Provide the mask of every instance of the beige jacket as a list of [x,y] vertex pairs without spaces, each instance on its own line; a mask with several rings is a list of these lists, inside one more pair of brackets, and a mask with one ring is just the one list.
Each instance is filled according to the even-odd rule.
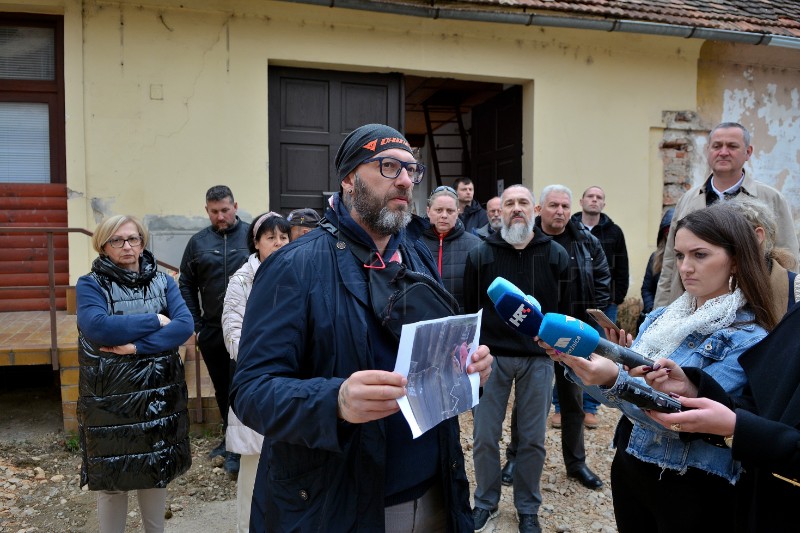
[[[677,222],[690,213],[706,207],[706,180],[704,184],[691,189],[681,197],[677,204],[670,228],[664,253],[662,267],[654,303],[654,309],[671,303],[683,294],[684,290],[675,261],[674,246],[674,241]],[[775,214],[777,222],[777,230],[775,247],[782,247],[788,249],[797,257],[800,251],[800,247],[789,205],[780,192],[766,184],[757,181],[746,174],[742,186],[742,192],[760,200],[769,206]]]

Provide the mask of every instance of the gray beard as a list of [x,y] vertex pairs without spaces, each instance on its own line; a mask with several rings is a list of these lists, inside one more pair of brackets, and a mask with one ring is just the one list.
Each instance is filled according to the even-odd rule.
[[366,187],[361,179],[356,175],[354,183],[354,191],[352,197],[352,207],[358,214],[364,224],[372,231],[380,235],[390,235],[396,233],[405,227],[411,220],[411,214],[407,211],[393,211],[387,207],[380,207],[380,201],[376,199]]
[[499,231],[502,227],[503,225],[502,220],[498,220],[500,221],[494,222],[490,221],[489,224],[491,228],[495,231]]
[[501,230],[501,237],[510,244],[515,245],[524,243],[529,237],[534,227],[534,222],[532,221],[527,224],[520,223],[518,222],[509,227],[503,222]]

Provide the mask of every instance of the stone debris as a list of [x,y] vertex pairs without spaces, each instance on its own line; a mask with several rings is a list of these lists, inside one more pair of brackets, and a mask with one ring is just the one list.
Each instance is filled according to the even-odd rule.
[[[0,442],[0,533],[87,533],[97,531],[96,493],[80,486],[80,453],[66,451],[63,434],[51,434],[31,442]],[[609,474],[613,452],[609,447],[619,412],[601,407],[598,416],[600,428],[585,432],[587,464],[606,483],[602,490],[593,491],[566,477],[561,453],[560,430],[548,427],[546,439],[547,457],[542,478],[542,503],[539,514],[543,531],[551,533],[612,533],[616,531],[609,481]],[[203,530],[204,504],[212,502],[231,502],[231,527],[215,533],[228,533],[235,530],[236,483],[225,476],[221,458],[215,461],[209,460],[206,455],[220,440],[216,437],[192,438],[193,465],[189,471],[169,485],[165,515],[168,519],[193,517],[194,530]],[[518,527],[512,487],[502,486],[500,514],[486,531],[497,533],[516,533]],[[474,489],[472,414],[468,412],[461,415],[460,420],[467,473],[471,483],[471,496]],[[127,531],[142,531],[141,518],[135,496],[130,496]],[[501,436],[501,464],[505,462],[505,447],[510,441],[510,409]]]

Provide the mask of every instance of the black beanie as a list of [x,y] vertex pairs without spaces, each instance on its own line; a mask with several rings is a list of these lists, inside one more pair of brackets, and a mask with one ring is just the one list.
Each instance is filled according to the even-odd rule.
[[336,170],[340,182],[351,172],[364,161],[385,150],[396,148],[402,149],[413,154],[412,150],[408,142],[402,134],[393,128],[382,124],[367,124],[356,129],[347,136],[339,147],[335,159]]

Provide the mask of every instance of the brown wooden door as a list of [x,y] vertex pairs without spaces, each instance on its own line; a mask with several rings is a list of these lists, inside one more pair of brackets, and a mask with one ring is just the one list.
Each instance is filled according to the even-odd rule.
[[473,108],[472,125],[472,179],[475,184],[475,198],[483,204],[497,194],[497,180],[502,179],[505,187],[522,183],[522,167],[521,163],[522,149],[522,86],[513,86],[502,93]]
[[398,74],[366,74],[319,70],[274,67],[269,69],[269,150],[270,210],[286,213],[293,209],[307,207],[322,210],[324,206],[324,191],[339,191],[339,181],[336,176],[333,160],[339,146],[346,135],[359,126],[368,123],[384,123],[403,131],[403,117],[402,76]]

